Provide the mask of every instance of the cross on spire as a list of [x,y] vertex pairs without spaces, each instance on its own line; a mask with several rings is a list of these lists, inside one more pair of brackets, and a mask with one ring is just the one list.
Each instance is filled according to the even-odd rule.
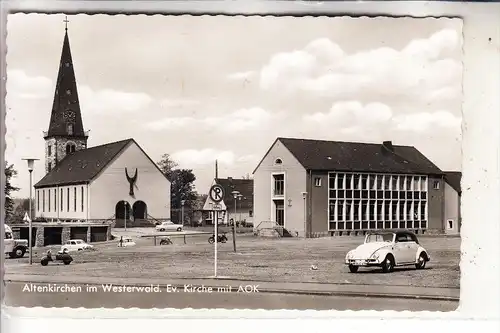
[[65,29],[67,32],[67,23],[70,21],[66,18],[68,17],[66,15],[65,18],[63,21],[65,24]]

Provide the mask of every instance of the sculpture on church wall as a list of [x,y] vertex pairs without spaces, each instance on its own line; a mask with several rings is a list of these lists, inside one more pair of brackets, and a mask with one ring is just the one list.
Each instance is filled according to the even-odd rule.
[[127,168],[125,168],[125,171],[126,177],[129,183],[130,188],[129,190],[129,194],[130,196],[134,196],[134,186],[136,182],[138,174],[138,172],[137,168],[136,168],[134,176],[132,177],[129,176]]

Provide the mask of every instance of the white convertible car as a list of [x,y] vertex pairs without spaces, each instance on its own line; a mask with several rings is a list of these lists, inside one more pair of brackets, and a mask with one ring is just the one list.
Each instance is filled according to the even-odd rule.
[[394,232],[386,231],[371,232],[366,235],[364,243],[355,249],[348,252],[345,259],[345,264],[348,265],[350,272],[356,273],[360,267],[381,267],[384,272],[392,272],[395,266],[403,266],[414,265],[418,269],[423,269],[428,261],[430,261],[430,257],[428,253],[420,244],[415,234],[407,231],[398,231]]

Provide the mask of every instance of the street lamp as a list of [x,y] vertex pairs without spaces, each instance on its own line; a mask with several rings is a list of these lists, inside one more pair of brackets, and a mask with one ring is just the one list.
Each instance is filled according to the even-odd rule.
[[26,160],[27,162],[30,179],[30,184],[29,205],[29,234],[28,238],[29,246],[29,264],[32,265],[32,218],[33,220],[32,211],[32,186],[33,188],[32,181],[32,173],[34,169],[34,162],[40,159],[28,158],[26,158],[22,160]]
[[304,238],[306,238],[307,232],[307,215],[306,204],[307,192],[302,192],[303,200],[304,204],[303,209],[304,207]]
[[184,225],[184,210],[185,200],[181,200],[181,217],[182,225]]
[[233,195],[234,201],[234,215],[232,227],[233,241],[233,248],[235,253],[236,251],[236,243],[235,234],[236,236],[235,227],[236,223],[237,205],[237,200],[241,194],[240,193],[239,191],[235,190],[230,193]]
[[243,195],[242,194],[238,194],[238,200],[240,203],[240,205],[239,209],[240,207],[239,219],[240,225],[242,220],[241,217],[241,201],[243,197]]
[[128,204],[127,200],[122,201],[124,202],[124,229],[126,232],[127,228],[127,218],[128,208]]

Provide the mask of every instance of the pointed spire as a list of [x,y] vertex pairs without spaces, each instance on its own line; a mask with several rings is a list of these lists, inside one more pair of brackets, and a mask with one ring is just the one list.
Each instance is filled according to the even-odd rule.
[[60,61],[59,70],[56,83],[52,110],[49,127],[46,137],[56,136],[77,137],[86,137],[83,125],[73,64],[67,28],[67,17],[64,21],[66,25],[65,28],[65,33]]

